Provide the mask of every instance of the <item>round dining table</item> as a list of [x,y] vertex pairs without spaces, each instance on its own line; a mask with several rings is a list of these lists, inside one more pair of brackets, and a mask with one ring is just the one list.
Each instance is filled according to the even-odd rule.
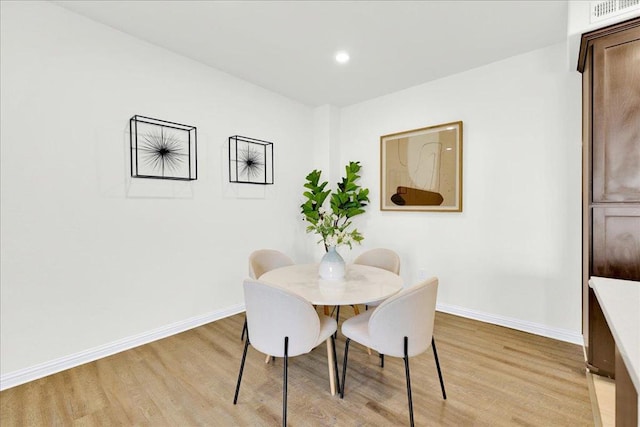
[[[318,264],[297,264],[271,270],[260,276],[258,280],[285,288],[298,295],[315,305],[331,306],[369,304],[383,300],[399,292],[403,286],[403,281],[400,276],[386,270],[374,267],[363,265],[350,264],[346,266],[345,277],[338,280],[325,280],[319,277],[318,270]],[[333,353],[330,340],[327,340],[327,352],[331,395],[335,395],[336,391],[334,372],[332,368],[333,360]],[[266,356],[269,361],[270,356]]]
[[402,289],[403,281],[400,276],[386,270],[365,265],[351,264],[347,265],[344,279],[335,280],[325,280],[320,278],[318,274],[318,264],[297,264],[271,270],[259,277],[259,280],[285,288],[301,296],[314,305],[336,306],[343,305],[369,304],[374,302],[381,301],[393,295]]

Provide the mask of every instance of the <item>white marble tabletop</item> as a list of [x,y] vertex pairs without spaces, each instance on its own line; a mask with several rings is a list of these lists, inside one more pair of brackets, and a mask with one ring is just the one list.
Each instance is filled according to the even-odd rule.
[[640,392],[640,282],[596,277],[592,277],[589,282],[594,291],[602,309],[619,351],[628,371],[636,390]]
[[286,288],[299,295],[315,305],[344,305],[365,304],[383,300],[393,295],[401,290],[403,286],[403,281],[401,277],[389,271],[370,266],[350,264],[346,266],[345,278],[341,280],[331,281],[321,279],[318,274],[318,264],[298,264],[272,270],[260,276],[259,280]]

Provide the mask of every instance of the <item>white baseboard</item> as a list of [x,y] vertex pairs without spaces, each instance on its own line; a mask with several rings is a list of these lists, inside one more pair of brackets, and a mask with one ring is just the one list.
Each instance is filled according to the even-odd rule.
[[571,330],[551,327],[540,324],[482,312],[468,309],[462,307],[445,304],[437,304],[436,309],[438,311],[497,325],[559,340],[583,346],[584,343],[582,334]]
[[0,376],[0,391],[68,369],[145,344],[180,333],[184,331],[245,311],[244,303],[235,306],[191,318],[171,324],[133,336],[53,360],[5,374]]

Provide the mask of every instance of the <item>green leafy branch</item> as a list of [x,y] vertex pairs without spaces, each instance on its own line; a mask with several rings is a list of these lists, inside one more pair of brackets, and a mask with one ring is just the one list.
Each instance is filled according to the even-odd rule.
[[[345,168],[346,175],[337,184],[337,191],[326,190],[327,181],[320,183],[321,171],[314,170],[306,176],[306,182],[303,186],[307,189],[303,194],[307,199],[300,207],[306,221],[310,223],[306,230],[308,233],[313,232],[319,234],[322,238],[317,242],[323,242],[326,251],[329,246],[347,245],[351,248],[353,243],[360,243],[364,238],[357,229],[350,231],[348,230],[352,223],[351,218],[364,213],[369,201],[368,196],[369,190],[361,187],[356,183],[360,178],[359,172],[361,167],[359,162],[350,162]],[[323,206],[328,196],[330,200],[330,211],[326,210]]]

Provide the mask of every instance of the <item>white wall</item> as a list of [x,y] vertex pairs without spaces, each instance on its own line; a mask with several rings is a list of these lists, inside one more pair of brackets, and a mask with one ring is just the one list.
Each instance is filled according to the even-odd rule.
[[[43,369],[24,376],[50,373],[66,366],[47,363],[77,355],[78,364],[99,353],[88,351],[142,336],[148,338],[169,325],[191,325],[242,309],[241,279],[246,275],[248,253],[262,246],[284,250],[303,263],[319,258],[323,249],[308,235],[298,213],[304,176],[313,168],[321,168],[333,188],[347,161],[360,160],[363,166],[363,185],[371,189],[371,208],[354,222],[366,237],[362,247],[340,251],[348,261],[367,247],[388,246],[400,252],[405,282],[416,282],[420,268],[441,278],[440,303],[443,308],[507,323],[571,338],[580,334],[580,78],[567,58],[567,46],[560,44],[343,109],[325,105],[314,110],[66,11],[48,2],[0,2],[1,170],[0,360],[2,377],[39,366]],[[464,213],[400,213],[379,211],[379,135],[456,120],[464,120]],[[128,177],[127,122],[136,113],[198,126],[199,179],[191,183],[133,180]],[[235,134],[275,141],[275,186],[264,187],[227,184],[226,139]]]
[[[439,301],[443,309],[502,320],[511,325],[521,323],[524,328],[579,341],[581,326],[581,224],[581,111],[580,73],[567,70],[567,45],[559,44],[425,84],[343,109],[341,117],[341,160],[360,159],[364,165],[363,184],[372,190],[372,207],[366,215],[363,231],[365,236],[364,247],[388,246],[398,251],[402,259],[402,274],[408,283],[416,283],[421,269],[440,278]],[[463,213],[416,213],[379,211],[379,136],[458,120],[462,120],[464,128]]]
[[[247,254],[258,247],[274,247],[290,253],[301,252],[297,237],[305,229],[296,212],[303,177],[312,167],[313,113],[312,109],[79,16],[48,2],[2,2],[1,17],[1,284],[1,373],[5,374],[67,356],[194,317],[243,308],[241,281],[247,274]],[[127,122],[134,113],[197,126],[199,178],[191,183],[137,180],[129,179]],[[227,181],[227,137],[238,134],[275,142],[275,186],[230,185]]]

